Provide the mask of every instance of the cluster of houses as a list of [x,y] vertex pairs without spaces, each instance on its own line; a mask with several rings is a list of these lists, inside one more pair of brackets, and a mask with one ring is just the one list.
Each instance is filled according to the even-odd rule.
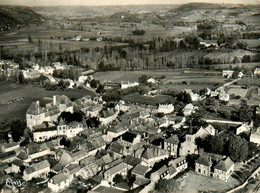
[[[73,185],[79,177],[87,182],[80,184],[86,188],[96,190],[103,186],[125,191],[139,187],[145,188],[161,179],[170,179],[188,168],[187,155],[192,154],[197,154],[198,158],[195,162],[195,171],[200,174],[228,182],[234,169],[234,163],[229,157],[203,152],[197,146],[195,140],[199,137],[203,139],[209,135],[217,135],[218,131],[210,124],[204,127],[196,128],[186,124],[186,118],[199,108],[191,104],[186,104],[181,110],[184,116],[177,116],[173,104],[159,104],[157,108],[152,106],[128,104],[123,101],[108,106],[100,97],[83,97],[74,101],[63,95],[54,95],[47,104],[41,105],[39,101],[33,102],[29,107],[26,113],[26,122],[33,135],[31,143],[21,147],[19,143],[10,142],[2,145],[0,158],[1,162],[1,180],[7,179],[13,173],[19,174],[27,181],[34,179],[42,180],[42,183],[47,183],[48,189],[52,192],[59,192]],[[83,121],[79,122],[75,121],[68,122],[61,117],[62,112],[68,112],[73,113],[80,110],[84,115]],[[243,132],[251,132],[251,125],[242,124],[236,127],[235,134],[239,135]],[[177,134],[166,133],[164,128],[170,128],[180,132],[184,127],[188,130],[183,136],[182,141]],[[101,123],[98,128],[89,127],[86,123],[87,118],[95,118]],[[259,144],[260,129],[251,135],[250,141]],[[129,175],[134,176],[134,182],[130,185],[126,182]],[[66,146],[64,140],[69,140],[74,146]],[[122,176],[123,181],[119,183],[115,180],[118,176]],[[199,100],[195,94],[193,100]],[[160,119],[157,114],[163,114]],[[156,166],[159,162],[161,167]]]
[[6,77],[7,79],[12,76],[15,76],[16,73],[19,68],[19,64],[16,63],[8,60],[0,60],[0,78],[2,77]]

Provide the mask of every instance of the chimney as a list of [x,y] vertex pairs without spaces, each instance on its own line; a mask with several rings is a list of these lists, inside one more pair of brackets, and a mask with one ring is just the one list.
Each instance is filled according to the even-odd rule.
[[53,98],[53,105],[56,105],[56,95],[54,95]]

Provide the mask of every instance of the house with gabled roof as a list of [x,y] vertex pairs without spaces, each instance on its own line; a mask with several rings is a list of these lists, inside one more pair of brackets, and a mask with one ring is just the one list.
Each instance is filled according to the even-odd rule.
[[20,144],[18,143],[13,142],[11,143],[5,143],[1,145],[1,149],[2,153],[3,153],[15,150],[19,148],[20,146]]
[[215,154],[211,154],[209,153],[207,154],[205,153],[201,155],[200,156],[195,162],[195,170],[197,173],[212,177],[222,180],[227,182],[232,174],[234,170],[234,162],[228,157],[223,158],[223,156]]
[[55,126],[53,127],[49,127],[45,128],[35,129],[33,131],[33,140],[36,142],[40,142],[56,137],[58,135],[57,131],[57,127]]
[[208,126],[204,128],[205,127],[201,127],[195,134],[195,138],[201,137],[199,138],[204,138],[208,135],[212,135],[215,136],[216,134],[216,130],[212,125],[208,125]]
[[171,155],[175,157],[179,156],[178,155],[178,150],[179,140],[177,135],[174,135],[164,140],[164,142],[163,149],[165,150]]
[[239,134],[244,132],[249,133],[250,133],[251,129],[251,127],[247,124],[243,124],[237,128],[236,129],[236,135],[240,135]]
[[32,162],[31,161],[31,159],[25,151],[20,151],[17,156],[17,158],[26,163]]
[[133,184],[133,189],[134,189],[140,186],[144,186],[148,184],[149,184],[150,180],[145,178],[138,178],[138,176]]
[[46,103],[45,107],[41,107],[39,101],[33,102],[29,107],[26,113],[26,119],[27,127],[29,127],[32,131],[33,126],[39,125],[43,123],[44,122],[55,122],[60,114],[61,114],[61,112],[65,111],[73,113],[73,105],[69,98],[67,96],[63,95],[54,95],[51,103]]
[[141,163],[143,161],[141,159],[134,157],[130,155],[127,155],[124,160],[123,162],[127,164],[128,170],[129,170],[136,166],[136,165]]
[[221,160],[216,164],[218,165],[214,166],[214,177],[220,179],[224,181],[228,181],[230,177],[234,170],[234,163],[228,156],[225,160]]
[[115,121],[117,117],[119,113],[119,112],[114,110],[113,108],[108,108],[108,109],[101,111],[100,115],[99,120],[100,121],[102,125],[107,125],[114,121],[114,119]]
[[79,175],[80,171],[81,168],[80,168],[79,164],[72,164],[68,166],[63,168],[63,171],[67,174],[73,177],[74,178]]
[[115,138],[119,137],[120,136],[129,130],[125,127],[123,126],[115,125],[117,126],[113,126],[108,129],[107,134],[107,141],[111,141]]
[[16,173],[20,172],[22,167],[25,165],[28,165],[25,163],[24,165],[23,161],[22,161],[19,159],[14,159],[16,160],[12,161],[11,166],[12,173]]
[[32,143],[27,145],[27,153],[30,159],[32,159],[32,160],[43,156],[51,154],[51,151],[50,150],[45,143],[39,144]]
[[182,157],[179,157],[175,159],[170,161],[169,164],[170,165],[171,165],[178,171],[176,172],[180,172],[183,171],[188,168],[188,165],[187,160],[185,156],[180,156]]
[[138,113],[140,114],[139,118],[144,119],[146,119],[150,117],[151,115],[151,110],[149,109],[144,109]]
[[205,154],[201,155],[195,162],[195,171],[198,173],[200,173],[207,176],[210,176],[211,171],[212,161],[210,157]]
[[161,179],[168,179],[172,178],[176,175],[178,174],[177,170],[172,166],[163,165],[163,166],[151,174],[150,178],[151,180],[156,182]]
[[126,132],[122,135],[121,135],[120,139],[122,140],[124,144],[129,145],[134,145],[140,142],[141,140],[141,136],[142,135],[131,132],[128,131]]
[[255,143],[259,145],[260,143],[260,126],[257,130],[250,135],[250,142],[251,142]]
[[46,178],[48,173],[50,172],[50,165],[48,161],[46,160],[33,164],[29,167],[24,170],[23,174],[23,178],[27,181],[31,180],[33,178]]
[[139,178],[145,178],[145,174],[151,170],[151,168],[140,164],[137,164],[133,169],[131,172],[132,174]]
[[49,187],[52,192],[60,192],[64,190],[69,187],[73,179],[73,177],[68,174],[64,172],[62,172],[52,177],[48,182],[48,189]]
[[157,162],[158,162],[163,159],[168,158],[168,152],[160,148],[154,147],[147,147],[143,154],[142,154],[141,158],[143,162],[141,163],[144,165],[149,166],[147,167],[151,167]]
[[124,146],[117,141],[115,141],[111,143],[108,148],[108,151],[112,153],[114,159],[119,158],[121,158],[123,155]]
[[86,164],[82,165],[81,164],[81,168],[79,172],[79,175],[86,179],[90,178],[96,175],[100,170],[100,169],[96,162],[92,162],[92,163],[85,165]]
[[182,110],[182,111],[184,115],[184,116],[188,116],[195,112],[196,108],[197,109],[199,108],[195,106],[191,103],[187,104]]
[[125,163],[121,162],[121,163],[111,168],[104,172],[104,179],[108,181],[113,182],[113,178],[114,178],[116,174],[121,174],[122,176],[126,176],[127,174],[127,165]]
[[173,112],[174,111],[174,107],[173,104],[159,104],[158,111],[158,113],[169,114]]

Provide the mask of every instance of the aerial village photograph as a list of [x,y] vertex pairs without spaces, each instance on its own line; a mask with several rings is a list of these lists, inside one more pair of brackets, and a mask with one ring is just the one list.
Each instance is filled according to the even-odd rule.
[[207,193],[260,193],[260,0],[62,0],[0,0],[0,193]]

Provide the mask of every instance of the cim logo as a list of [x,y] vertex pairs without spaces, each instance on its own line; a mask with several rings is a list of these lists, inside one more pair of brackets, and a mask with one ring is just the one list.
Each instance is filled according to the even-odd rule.
[[23,179],[12,179],[8,178],[6,181],[6,185],[11,188],[15,187],[18,188],[22,188],[26,186],[26,181]]

